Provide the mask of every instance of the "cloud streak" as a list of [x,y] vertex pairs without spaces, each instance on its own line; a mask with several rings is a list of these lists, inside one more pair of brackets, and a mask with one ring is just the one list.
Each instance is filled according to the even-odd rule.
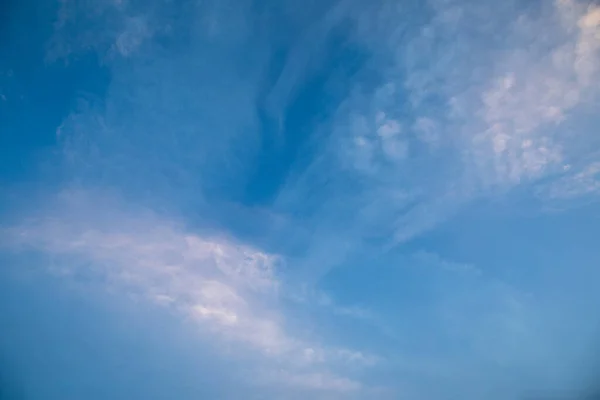
[[[47,66],[77,63],[78,56],[96,58],[110,76],[103,98],[84,95],[56,131],[57,145],[44,160],[59,177],[57,185],[40,189],[53,193],[31,207],[15,207],[0,229],[2,250],[27,257],[35,253],[50,261],[52,271],[74,281],[98,283],[174,313],[193,326],[228,359],[248,361],[249,380],[275,397],[370,398],[391,397],[440,398],[454,392],[458,398],[477,379],[474,398],[486,398],[499,381],[519,381],[505,371],[522,372],[543,358],[549,364],[562,353],[550,351],[557,338],[543,332],[555,326],[549,310],[557,304],[540,300],[528,286],[507,284],[510,265],[499,271],[474,262],[453,262],[435,252],[436,241],[424,235],[478,203],[511,195],[544,204],[576,205],[600,199],[599,141],[595,137],[600,76],[600,8],[587,0],[559,0],[546,2],[443,0],[367,3],[350,1],[303,3],[284,1],[269,7],[250,1],[62,1],[47,52]],[[341,288],[325,290],[336,278],[353,289]],[[390,392],[372,383],[394,381]]]
[[[297,179],[289,181],[280,196],[282,210],[296,206],[290,199],[304,199],[313,189],[312,182],[327,180],[327,186],[313,215],[315,224],[331,223],[330,230],[346,230],[347,249],[374,237],[383,242],[391,233],[395,244],[405,243],[438,225],[475,200],[507,192],[518,187],[534,192],[537,182],[558,176],[576,160],[589,157],[591,149],[596,149],[595,138],[576,123],[579,119],[589,121],[594,118],[591,112],[599,93],[598,65],[600,65],[598,7],[585,1],[550,1],[531,8],[515,2],[505,2],[499,10],[486,2],[475,4],[457,1],[430,1],[423,7],[430,19],[421,25],[401,22],[404,8],[383,13],[365,11],[349,17],[358,20],[357,40],[369,47],[375,57],[380,84],[374,84],[358,75],[350,95],[338,108],[332,122],[319,127],[327,138],[315,161]],[[357,223],[352,228],[341,226],[349,217]],[[384,63],[379,64],[381,54],[393,55]]]
[[[57,258],[59,267],[52,272],[76,279],[92,275],[116,289],[142,298],[159,306],[165,307],[195,323],[225,349],[233,345],[240,351],[264,360],[265,365],[279,365],[286,377],[285,381],[294,386],[306,384],[307,389],[355,391],[362,387],[359,382],[327,371],[349,364],[361,367],[372,365],[374,358],[355,351],[320,344],[293,334],[286,327],[286,320],[278,298],[281,283],[277,271],[283,262],[280,258],[222,236],[200,235],[186,231],[182,226],[149,212],[143,213],[106,206],[82,192],[65,192],[55,202],[17,226],[2,230],[3,244],[13,251],[33,251]],[[111,203],[105,198],[105,204]]]

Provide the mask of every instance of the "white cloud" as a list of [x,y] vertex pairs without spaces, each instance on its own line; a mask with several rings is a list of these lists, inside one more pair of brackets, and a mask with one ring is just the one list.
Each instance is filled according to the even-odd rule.
[[422,141],[433,147],[437,145],[440,139],[439,135],[440,133],[440,128],[434,120],[430,118],[426,117],[420,117],[416,119],[414,124],[413,129],[416,133],[417,137]]
[[[363,193],[350,193],[358,198],[356,204],[372,204],[374,192],[379,195],[376,219],[383,230],[395,227],[397,241],[405,241],[431,228],[475,198],[504,192],[517,186],[532,185],[559,172],[587,149],[581,143],[592,142],[591,133],[564,127],[578,110],[596,106],[595,100],[600,93],[600,51],[599,8],[584,1],[568,0],[545,3],[535,12],[513,1],[506,2],[499,8],[485,1],[476,5],[432,0],[428,4],[433,11],[432,19],[422,27],[399,24],[401,9],[377,15],[379,26],[363,23],[360,33],[371,38],[362,40],[379,53],[394,54],[394,63],[381,73],[389,80],[369,92],[359,86],[337,111],[330,151],[337,154],[342,170],[353,169]],[[398,202],[390,196],[382,197],[382,187],[391,194],[401,190],[411,198],[412,203]],[[372,14],[364,13],[355,17],[361,21],[373,18]]]
[[[219,235],[199,235],[187,231],[179,224],[164,219],[154,213],[117,207],[105,198],[94,198],[91,194],[67,192],[56,202],[51,202],[22,223],[1,230],[3,245],[14,251],[36,251],[59,258],[62,262],[61,275],[76,276],[92,272],[115,287],[140,295],[159,306],[163,306],[193,321],[225,349],[233,345],[262,357],[267,363],[274,362],[286,366],[286,370],[292,377],[296,368],[311,369],[316,373],[324,366],[340,366],[351,363],[361,367],[374,365],[375,358],[359,352],[319,344],[291,334],[285,327],[286,317],[278,303],[279,280],[276,267],[282,263],[281,258]],[[329,379],[323,376],[320,385],[340,388],[351,381],[341,377]],[[307,379],[306,384],[312,387],[315,381]],[[298,378],[297,384],[304,382],[303,378]]]
[[401,127],[397,120],[385,120],[380,122],[380,126],[377,129],[377,133],[383,140],[393,137],[397,136],[401,131]]
[[[472,143],[476,167],[483,169],[480,173],[485,183],[510,185],[539,178],[562,168],[565,154],[569,149],[569,137],[558,126],[569,117],[569,113],[598,94],[597,69],[600,62],[598,27],[595,17],[598,8],[578,1],[556,1],[554,7],[537,17],[521,16],[512,25],[518,35],[508,44],[515,47],[499,54],[495,73],[481,95],[482,106],[479,112],[483,123],[483,133],[474,133]],[[546,34],[548,27],[558,27],[550,35]],[[491,151],[485,150],[488,145]]]
[[127,57],[138,48],[147,37],[151,35],[145,19],[138,17],[136,18],[129,18],[125,24],[126,26],[123,32],[118,35],[115,44],[119,52],[122,56]]
[[386,169],[385,163],[397,164],[404,161],[409,154],[409,146],[401,124],[398,120],[388,117],[384,111],[377,111],[374,116],[367,116],[358,114],[349,116],[349,123],[343,124],[344,128],[337,127],[343,132],[348,125],[351,137],[351,141],[344,147],[349,148],[350,161],[344,160],[346,152],[341,155],[341,162],[356,170],[360,173],[369,174],[378,174]]
[[414,260],[427,266],[432,266],[446,271],[461,274],[476,275],[481,275],[482,273],[480,269],[473,265],[468,263],[461,263],[447,260],[434,253],[423,251],[419,251],[413,255]]
[[[577,155],[561,128],[579,106],[592,103],[598,88],[600,10],[583,2],[567,0],[544,4],[536,14],[521,10],[516,1],[467,3],[433,0],[427,3],[434,11],[430,24],[409,29],[398,21],[407,13],[392,2],[377,14],[391,21],[392,39],[377,37],[382,32],[389,33],[381,22],[369,43],[377,54],[383,46],[393,65],[381,75],[389,81],[374,89],[356,90],[338,110],[327,147],[298,183],[288,180],[280,197],[292,213],[313,218],[297,229],[310,237],[300,267],[327,270],[365,242],[378,244],[392,237],[403,243],[431,228],[477,196],[534,182],[561,170]],[[80,181],[116,186],[136,193],[166,185],[168,194],[189,189],[193,202],[226,181],[233,187],[247,183],[232,179],[250,169],[238,148],[254,148],[259,141],[254,135],[255,100],[264,94],[254,80],[262,79],[263,59],[233,66],[239,47],[219,44],[214,52],[207,43],[226,36],[245,44],[246,28],[228,29],[227,22],[247,20],[246,15],[224,20],[221,16],[233,10],[228,4],[198,15],[203,39],[181,53],[132,60],[155,31],[168,32],[168,27],[154,15],[142,17],[125,2],[94,2],[84,17],[66,15],[81,12],[75,1],[65,1],[51,50],[56,58],[91,49],[130,58],[126,68],[111,66],[114,83],[109,89],[104,109],[74,114],[63,125],[64,150],[78,159],[67,167]],[[127,209],[122,204],[103,206],[103,200],[71,193],[22,223],[2,231],[3,245],[38,251],[60,258],[67,276],[94,270],[112,285],[134,292],[197,323],[217,344],[257,354],[267,365],[267,379],[294,387],[349,393],[364,390],[364,383],[330,371],[342,365],[374,366],[381,359],[362,352],[323,344],[291,330],[282,301],[281,257],[221,235],[198,233],[148,211]],[[535,343],[535,321],[528,320],[531,300],[495,282],[484,281],[479,288],[464,292],[444,284],[434,303],[445,313],[443,326],[486,357],[501,362],[527,352],[520,343]],[[266,97],[266,107],[282,123],[285,110],[324,44],[320,39],[341,17],[337,8],[303,38]],[[568,170],[543,194],[553,198],[572,198],[600,192],[598,163]],[[447,261],[432,253],[421,252],[412,257],[419,262],[433,264],[466,279],[481,279],[482,271],[471,265]],[[319,301],[333,313],[368,320],[376,319],[362,308],[339,306],[324,296]],[[107,18],[99,32],[94,23],[73,41],[69,40],[73,21],[86,21],[90,11]]]
[[46,57],[49,62],[60,60],[68,63],[71,56],[87,52],[97,52],[100,59],[108,62],[116,56],[125,57],[130,57],[139,49],[142,44],[150,39],[157,33],[165,34],[169,32],[171,28],[166,5],[156,1],[148,1],[143,8],[133,2],[122,0],[93,0],[87,1],[61,0],[54,25],[54,31],[48,44]]
[[565,176],[552,183],[542,190],[541,194],[552,199],[573,199],[585,196],[596,195],[600,194],[600,162],[593,162],[579,170]]

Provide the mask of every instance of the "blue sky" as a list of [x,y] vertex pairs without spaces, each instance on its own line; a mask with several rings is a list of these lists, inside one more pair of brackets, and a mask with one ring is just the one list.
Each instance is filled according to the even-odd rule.
[[597,355],[600,212],[600,8],[592,1],[348,0],[205,0],[33,0],[4,2],[0,10],[0,389],[16,399],[378,399],[518,399],[577,393],[584,388]]

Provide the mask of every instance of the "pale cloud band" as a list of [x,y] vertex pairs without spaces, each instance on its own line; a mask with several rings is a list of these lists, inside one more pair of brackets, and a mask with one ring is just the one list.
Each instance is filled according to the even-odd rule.
[[[198,323],[198,327],[226,349],[237,345],[237,351],[263,359],[263,365],[280,365],[273,373],[283,374],[276,384],[290,384],[308,389],[354,391],[361,388],[361,383],[330,373],[328,369],[350,364],[359,367],[368,367],[377,361],[375,357],[338,347],[319,344],[293,335],[286,328],[286,316],[278,303],[279,280],[276,268],[284,263],[280,258],[222,236],[200,235],[186,231],[182,225],[165,219],[151,212],[141,212],[117,206],[114,199],[78,191],[62,193],[55,201],[51,201],[19,225],[2,230],[2,243],[13,251],[41,253],[57,259],[51,272],[76,279],[82,275],[94,274],[113,288],[167,308],[187,319]],[[263,372],[259,378],[266,379],[270,372]]]
[[[322,153],[339,161],[333,166],[318,159],[306,175],[314,177],[316,169],[334,181],[353,177],[359,190],[354,192],[343,189],[329,198],[331,203],[338,202],[336,196],[361,204],[379,203],[377,217],[364,208],[369,219],[398,221],[384,228],[396,230],[396,241],[402,243],[432,228],[474,199],[503,193],[517,187],[533,188],[536,193],[547,193],[534,187],[556,177],[586,186],[568,192],[592,193],[594,174],[582,175],[592,170],[597,147],[594,135],[577,126],[578,122],[593,120],[599,96],[600,60],[599,7],[584,1],[560,0],[541,4],[538,9],[531,9],[515,2],[507,2],[497,10],[486,3],[467,5],[460,2],[431,1],[427,3],[433,11],[433,18],[413,33],[412,28],[399,23],[403,9],[384,15],[361,15],[358,20],[379,18],[381,28],[359,33],[373,39],[367,43],[377,51],[396,55],[383,74],[388,79],[374,90],[359,84],[337,112],[329,147]],[[310,190],[303,179],[289,188],[294,193]],[[370,220],[363,221],[362,230],[368,232]],[[551,197],[558,197],[559,186],[554,186]],[[591,158],[592,165],[578,165]]]

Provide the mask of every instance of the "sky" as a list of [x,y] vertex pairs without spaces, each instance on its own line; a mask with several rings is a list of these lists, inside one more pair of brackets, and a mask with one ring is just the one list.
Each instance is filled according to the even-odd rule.
[[368,399],[451,400],[574,399],[589,390],[595,378],[600,321],[600,130],[600,4],[589,0],[148,0],[6,0],[0,3],[0,400],[203,399]]

